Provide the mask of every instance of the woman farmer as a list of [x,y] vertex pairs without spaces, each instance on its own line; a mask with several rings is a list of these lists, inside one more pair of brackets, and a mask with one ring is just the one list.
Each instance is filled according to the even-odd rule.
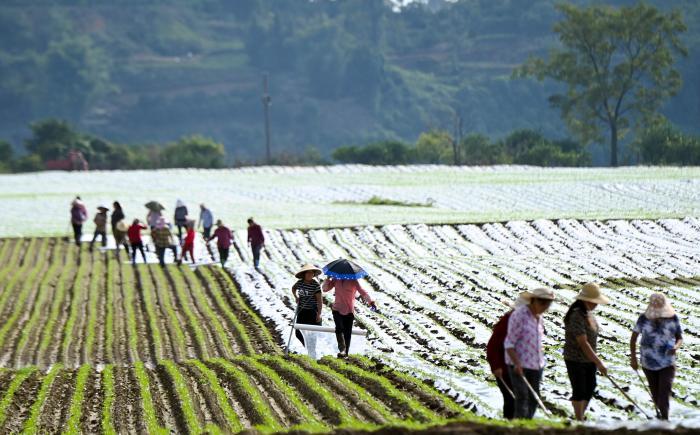
[[172,234],[166,222],[165,218],[161,217],[158,221],[155,228],[152,232],[152,237],[156,250],[160,266],[164,267],[165,265],[164,257],[166,249],[170,248],[173,252],[173,258],[177,258],[176,246],[172,243]]
[[103,247],[107,245],[106,232],[106,227],[108,219],[107,214],[109,209],[104,206],[98,206],[98,211],[93,220],[95,224],[95,229],[94,233],[93,238],[90,244],[90,250],[92,250],[95,242],[98,236],[102,237],[101,238],[101,244]]
[[492,373],[496,378],[497,384],[503,396],[503,417],[511,420],[514,416],[514,398],[511,393],[512,389],[512,383],[507,368],[505,357],[504,341],[508,330],[508,321],[514,309],[527,305],[528,301],[520,296],[513,305],[509,302],[503,302],[512,309],[502,316],[495,325],[490,339],[487,345],[487,360],[491,368]]
[[128,258],[129,254],[129,246],[127,242],[127,234],[129,227],[123,219],[117,222],[113,229],[113,235],[115,239],[116,247],[116,256],[118,260],[120,256],[120,245],[123,245]]
[[534,290],[522,292],[520,296],[527,300],[528,304],[515,309],[509,318],[507,334],[504,343],[506,354],[505,359],[515,395],[515,403],[514,418],[532,418],[536,412],[537,399],[529,392],[528,383],[538,395],[545,362],[542,343],[544,334],[542,315],[550,306],[555,297],[553,291],[543,288],[538,288]]
[[[113,205],[113,209],[110,218],[113,236],[115,233],[117,223],[125,219],[125,215],[119,202],[114,200]],[[115,238],[116,240],[116,235]]]
[[182,239],[182,229],[186,228],[188,220],[188,212],[187,208],[182,200],[178,199],[176,202],[176,207],[174,213],[174,222],[177,227],[178,231],[178,240],[181,241]]
[[330,277],[323,282],[322,289],[325,293],[335,288],[335,300],[332,308],[332,312],[335,325],[335,329],[339,352],[337,357],[344,358],[348,356],[351,339],[354,316],[354,310],[355,296],[359,292],[363,298],[372,308],[376,310],[376,305],[365,289],[362,288],[357,279],[343,279]]
[[607,369],[596,353],[599,327],[593,312],[597,305],[609,303],[609,299],[601,294],[600,287],[594,283],[587,283],[582,288],[576,298],[575,302],[571,305],[564,318],[565,330],[564,358],[572,388],[571,400],[576,420],[583,421],[585,417],[585,412],[596,388],[596,368],[606,377]]
[[141,231],[148,228],[140,223],[139,219],[134,219],[131,226],[128,229],[128,236],[132,249],[131,258],[132,256],[132,265],[135,265],[136,257],[137,250],[139,250],[143,259],[143,263],[147,262],[141,237]]
[[[321,316],[323,304],[321,288],[319,283],[315,278],[322,273],[321,269],[309,264],[305,264],[295,275],[298,280],[291,288],[292,293],[297,303],[297,312],[296,323],[300,324],[321,325]],[[316,334],[313,332],[307,335],[307,342],[305,343],[304,336],[301,331],[296,330],[295,335],[299,340],[307,349],[309,356],[316,359]]]
[[71,224],[73,228],[74,234],[74,240],[76,245],[80,246],[82,234],[82,226],[87,219],[88,215],[86,207],[79,196],[75,196],[77,197],[72,201],[71,206],[70,215],[71,213]]
[[182,264],[183,259],[186,259],[186,255],[189,253],[192,264],[196,263],[195,262],[194,255],[194,245],[195,235],[194,224],[195,224],[194,220],[188,220],[187,225],[187,230],[186,234],[185,239],[182,244],[181,258],[178,261],[178,265]]
[[669,412],[669,399],[675,374],[675,364],[676,354],[682,343],[682,329],[677,315],[665,296],[660,293],[650,295],[649,304],[646,310],[638,319],[633,331],[630,342],[630,350],[631,366],[634,370],[638,369],[636,350],[637,339],[641,334],[641,365],[647,378],[652,398],[658,408],[661,419],[668,420]]

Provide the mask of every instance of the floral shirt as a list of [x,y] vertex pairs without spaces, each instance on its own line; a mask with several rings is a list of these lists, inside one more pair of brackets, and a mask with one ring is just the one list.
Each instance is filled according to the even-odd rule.
[[[544,333],[543,321],[541,317],[536,317],[527,305],[520,307],[513,311],[508,322],[508,331],[504,343],[505,350],[514,348],[522,367],[528,369],[539,370],[544,367],[545,362],[542,344]],[[514,365],[507,351],[505,355],[506,364],[510,365]]]
[[670,318],[666,318],[655,320],[649,320],[643,313],[637,321],[633,331],[641,335],[641,345],[640,349],[641,357],[641,365],[648,370],[659,370],[674,365],[676,357],[668,353],[671,348],[675,345],[677,339],[682,337],[682,329],[677,314]]

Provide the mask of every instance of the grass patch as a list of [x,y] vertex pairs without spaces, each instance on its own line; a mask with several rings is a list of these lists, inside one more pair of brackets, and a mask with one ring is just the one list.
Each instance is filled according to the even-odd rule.
[[425,208],[434,206],[434,200],[430,199],[425,203],[410,202],[390,199],[384,198],[377,196],[373,196],[369,199],[364,201],[334,201],[333,204],[346,205],[360,205],[383,206],[413,207],[425,207]]
[[86,383],[90,374],[91,368],[90,364],[83,364],[78,371],[75,389],[71,401],[69,413],[69,417],[65,434],[75,435],[81,433],[80,424],[82,406],[84,399],[84,392]]

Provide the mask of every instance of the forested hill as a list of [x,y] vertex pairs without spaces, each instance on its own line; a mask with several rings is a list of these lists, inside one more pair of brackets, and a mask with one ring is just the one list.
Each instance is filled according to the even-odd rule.
[[[428,7],[414,3],[398,12],[383,0],[117,0],[3,0],[0,4],[0,137],[18,144],[27,136],[27,123],[43,118],[60,117],[78,125],[83,130],[122,143],[162,142],[188,134],[203,134],[224,142],[230,158],[252,160],[263,156],[264,138],[261,96],[263,71],[269,71],[273,152],[295,153],[313,144],[325,154],[337,146],[391,137],[413,141],[419,133],[433,127],[453,130],[455,113],[461,114],[464,132],[479,132],[498,137],[518,128],[535,128],[552,137],[566,135],[558,114],[547,106],[548,85],[526,80],[511,80],[511,70],[531,53],[543,54],[556,42],[550,30],[558,17],[552,0],[491,0],[431,1]],[[651,2],[664,9],[681,8],[688,28],[685,39],[691,55],[680,63],[684,84],[681,94],[668,104],[664,113],[684,130],[697,132],[700,125],[700,2],[692,0],[656,0]],[[635,3],[627,0],[606,1],[615,5]]]

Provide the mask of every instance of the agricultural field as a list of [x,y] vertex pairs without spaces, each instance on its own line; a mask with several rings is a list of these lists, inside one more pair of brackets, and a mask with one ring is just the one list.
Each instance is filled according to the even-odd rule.
[[326,358],[316,362],[304,356],[283,357],[277,340],[240,294],[228,272],[219,267],[185,267],[130,264],[116,261],[110,252],[81,250],[59,238],[3,239],[0,243],[0,311],[4,320],[0,328],[0,433],[18,432],[29,433],[234,433],[251,427],[266,433],[290,428],[318,432],[341,426],[352,428],[371,428],[389,424],[425,425],[471,415],[465,409],[427,385],[368,358],[356,357],[347,362]]
[[[415,166],[373,167],[353,165],[306,168],[268,167],[215,170],[102,171],[80,173],[45,172],[32,174],[0,175],[0,202],[4,205],[0,224],[0,237],[54,235],[69,234],[69,203],[75,195],[81,195],[93,217],[97,205],[121,201],[128,218],[146,216],[146,201],[158,200],[167,208],[166,215],[171,217],[177,199],[182,199],[196,218],[199,202],[209,204],[216,218],[221,218],[232,228],[244,228],[247,217],[254,216],[264,227],[293,229],[371,225],[431,223],[475,223],[543,219],[623,219],[697,216],[700,212],[700,168],[649,167],[617,168],[546,168],[507,166],[481,167]],[[367,204],[373,197],[408,204],[421,204],[425,206],[392,206]],[[91,219],[86,226],[86,234],[92,231]]]
[[[671,298],[685,331],[671,406],[672,428],[690,433],[700,428],[700,168],[548,169],[525,167],[387,167],[341,166],[312,168],[254,168],[214,171],[187,170],[0,175],[0,319],[0,433],[233,433],[252,428],[264,433],[294,429],[309,432],[374,430],[397,434],[451,423],[467,433],[526,433],[532,426],[498,422],[501,399],[484,357],[492,325],[520,291],[542,286],[554,289],[558,299],[545,317],[547,366],[541,395],[555,417],[533,424],[550,426],[555,434],[571,416],[569,383],[562,356],[564,313],[583,282],[598,281],[613,303],[596,309],[601,329],[599,350],[612,375],[651,416],[653,409],[646,392],[627,362],[629,332],[652,292],[662,291]],[[120,199],[128,219],[145,215],[144,202],[155,199],[169,206],[182,197],[196,218],[197,203],[205,202],[234,229],[234,243],[226,267],[219,267],[216,249],[197,236],[194,265],[175,266],[168,252],[166,268],[158,267],[152,246],[136,266],[115,255],[113,240],[104,248],[78,250],[68,239],[68,203],[79,193],[91,209]],[[307,261],[321,266],[339,257],[353,259],[370,273],[362,284],[378,302],[378,312],[358,303],[357,324],[368,335],[353,337],[350,360],[337,360],[334,334],[320,334],[316,361],[292,338],[290,358],[282,356],[295,306],[290,290],[294,272]],[[588,433],[611,428],[655,428],[605,379],[599,378],[599,387],[589,412]],[[259,270],[253,268],[243,223],[252,214],[264,227],[267,241]],[[322,323],[333,325],[328,294]],[[395,205],[372,205],[372,198],[386,199]],[[85,225],[84,240],[91,239],[92,224]]]
[[[392,225],[323,230],[284,230],[268,232],[267,257],[258,273],[251,268],[247,250],[241,249],[243,263],[230,265],[242,291],[259,311],[278,325],[278,330],[285,335],[295,308],[289,294],[296,265],[309,261],[319,264],[337,257],[353,258],[371,274],[363,285],[377,298],[379,313],[360,306],[358,320],[369,332],[368,341],[360,350],[395,367],[434,383],[468,409],[482,416],[498,417],[501,400],[485,360],[485,347],[493,323],[508,310],[500,301],[515,299],[519,291],[544,286],[555,289],[558,300],[545,318],[547,365],[542,397],[556,415],[570,416],[570,386],[561,352],[563,345],[563,315],[583,282],[600,282],[613,303],[597,308],[601,328],[600,351],[615,380],[629,388],[629,394],[653,415],[646,391],[628,365],[628,343],[632,327],[651,293],[661,290],[671,298],[685,328],[683,352],[679,356],[673,415],[685,424],[700,425],[700,245],[700,219],[687,219],[584,221],[567,219],[557,220],[516,221],[478,225]],[[598,392],[590,411],[593,420],[644,421],[644,417],[625,400],[607,380],[600,378]],[[326,315],[323,323],[332,324],[331,315]],[[239,233],[238,244],[243,245],[243,233]]]

